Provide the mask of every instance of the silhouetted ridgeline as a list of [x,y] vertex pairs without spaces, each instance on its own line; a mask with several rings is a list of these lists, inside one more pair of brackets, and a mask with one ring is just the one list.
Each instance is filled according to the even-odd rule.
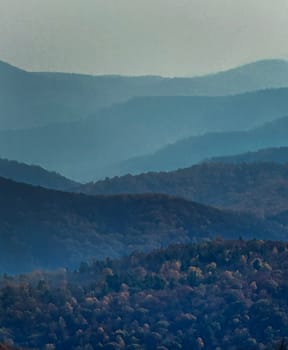
[[288,164],[284,165],[272,163],[237,163],[233,164],[225,163],[210,162],[171,172],[148,173],[133,176],[129,175],[109,179],[81,186],[79,190],[88,194],[102,194],[145,193],[162,193],[173,195],[209,205],[230,209],[242,211],[249,211],[256,214],[269,216],[282,211],[288,210]]
[[[139,97],[122,104],[113,105],[87,119],[75,122],[49,125],[45,127],[24,130],[0,131],[0,148],[2,157],[28,163],[38,164],[47,169],[55,170],[68,177],[83,181],[90,181],[104,176],[152,170],[167,170],[187,166],[213,156],[232,154],[268,147],[287,146],[287,124],[284,119],[249,132],[234,133],[231,131],[246,130],[288,115],[288,88],[282,89],[262,91],[233,96],[215,97],[180,96],[160,97]],[[143,158],[129,160],[130,158],[149,155]],[[190,137],[213,132],[215,133],[197,137]],[[127,159],[130,161],[117,164]]]
[[67,121],[80,120],[102,108],[118,102],[125,101],[135,96],[157,96],[164,95],[168,96],[183,95],[225,95],[270,88],[288,87],[288,62],[279,60],[265,60],[242,66],[228,71],[197,78],[166,78],[149,76],[143,77],[99,76],[93,76],[77,74],[45,73],[33,73],[22,70],[0,61],[0,129],[14,129],[35,127],[61,121]]
[[225,238],[237,238],[241,236],[245,238],[287,239],[287,229],[282,227],[281,223],[259,219],[249,215],[226,212],[182,199],[158,194],[110,196],[90,196],[54,191],[13,182],[0,177],[0,232],[0,264],[1,272],[17,273],[38,268],[52,268],[76,266],[79,262],[94,257],[98,258],[115,257],[126,255],[135,250],[146,251],[173,243],[197,241],[217,236]]
[[47,274],[39,272],[15,278],[3,277],[0,283],[0,306],[1,339],[12,340],[17,344],[27,347],[42,349],[70,350],[87,349],[191,349],[224,350],[239,349],[260,350],[274,348],[287,333],[288,319],[287,293],[288,289],[288,248],[286,243],[257,241],[218,241],[195,245],[176,245],[147,254],[137,254],[118,260],[95,261],[88,264],[82,263],[78,272],[59,271]]
[[248,152],[240,154],[233,155],[231,156],[217,157],[207,160],[211,162],[234,163],[244,163],[267,162],[271,162],[283,164],[288,163],[288,147],[278,147],[276,148],[272,148],[262,149],[258,151],[252,152]]
[[0,177],[2,177],[16,181],[42,187],[59,190],[70,190],[80,185],[75,182],[70,180],[59,174],[55,172],[51,172],[44,169],[39,166],[34,165],[30,165],[9,160],[5,159],[0,159]]
[[134,174],[152,171],[169,171],[187,167],[211,158],[221,156],[227,156],[250,151],[256,151],[264,148],[275,147],[282,147],[288,145],[288,117],[284,117],[251,130],[242,132],[210,133],[200,136],[190,137],[169,145],[152,154],[133,158],[123,162],[118,163],[106,168],[104,173],[112,175]]

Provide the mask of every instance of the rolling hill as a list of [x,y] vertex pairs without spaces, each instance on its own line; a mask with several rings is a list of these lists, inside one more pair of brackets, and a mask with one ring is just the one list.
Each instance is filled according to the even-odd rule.
[[107,176],[111,176],[129,174],[137,174],[152,171],[169,171],[187,167],[211,158],[221,156],[233,156],[238,153],[253,151],[257,151],[261,149],[275,147],[286,147],[288,144],[288,117],[284,117],[251,130],[239,132],[209,133],[204,135],[187,138],[169,145],[152,154],[133,158],[126,161],[120,162],[105,168],[102,173]]
[[133,176],[129,175],[104,180],[82,186],[79,190],[84,193],[96,195],[111,195],[129,193],[163,193],[180,197],[207,205],[240,211],[247,211],[262,216],[268,216],[288,210],[288,164],[283,165],[272,163],[231,163],[233,164],[210,162],[171,172],[148,173]]
[[0,159],[0,176],[5,178],[24,183],[56,190],[71,190],[80,185],[73,181],[68,179],[61,175],[55,172],[51,172],[44,169],[39,166],[25,164],[5,159]]
[[225,238],[262,238],[287,239],[287,231],[279,225],[248,215],[226,212],[182,199],[158,194],[112,196],[88,196],[55,191],[14,182],[0,177],[0,234],[0,271],[13,273],[42,268],[74,267],[81,262],[93,257],[97,258],[114,257],[126,255],[135,250],[149,250],[173,243],[196,241],[218,236]]
[[[261,148],[261,146],[278,146],[272,136],[255,145],[247,139],[249,134],[216,134],[180,141],[180,139],[206,133],[217,132],[229,132],[237,130],[246,130],[276,119],[288,114],[288,89],[283,89],[260,91],[247,94],[224,97],[185,97],[181,96],[167,97],[141,97],[132,99],[126,103],[115,105],[100,112],[96,115],[83,121],[64,124],[56,124],[44,127],[25,130],[4,131],[0,132],[0,146],[1,156],[6,158],[39,165],[47,169],[55,170],[70,178],[83,181],[89,181],[111,175],[124,174],[116,168],[108,169],[111,165],[131,158],[153,153],[166,146],[166,150],[157,153],[152,157],[148,156],[148,163],[142,167],[128,168],[127,172],[168,169],[186,166],[208,157],[233,153]],[[168,146],[166,145],[179,141],[176,145]],[[153,157],[158,168],[153,166]],[[178,156],[174,160],[173,152]],[[187,153],[187,160],[182,157]],[[150,168],[149,162],[151,157],[152,164]],[[189,151],[195,147],[193,154]],[[231,143],[231,148],[226,146]]]
[[226,71],[201,77],[189,78],[168,78],[148,76],[140,77],[105,76],[93,76],[77,74],[27,72],[0,61],[0,129],[15,129],[36,127],[58,122],[69,122],[82,119],[104,107],[110,106],[115,103],[126,101],[135,96],[213,95],[219,95],[236,94],[269,88],[288,87],[288,62],[281,60],[266,60],[252,63]]

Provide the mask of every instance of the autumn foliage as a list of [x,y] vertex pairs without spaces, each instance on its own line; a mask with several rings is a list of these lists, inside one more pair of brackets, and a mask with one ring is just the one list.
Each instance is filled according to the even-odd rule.
[[93,261],[89,263],[82,263],[78,271],[61,270],[53,273],[36,272],[18,277],[3,276],[1,281],[0,302],[0,340],[15,343],[25,347],[47,350],[140,349],[197,349],[220,350],[241,349],[261,350],[274,348],[287,333],[288,319],[288,247],[286,243],[254,241],[225,241],[218,240],[195,245],[176,245],[147,254],[137,253],[119,260]]

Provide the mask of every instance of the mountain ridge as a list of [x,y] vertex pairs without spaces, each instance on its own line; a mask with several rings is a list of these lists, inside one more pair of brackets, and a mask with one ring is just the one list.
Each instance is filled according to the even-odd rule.
[[282,164],[288,163],[288,147],[284,147],[272,148],[265,148],[258,151],[253,152],[249,152],[223,157],[218,157],[207,159],[207,162],[212,162],[235,163],[241,163],[264,162],[273,162]]
[[179,77],[169,78],[157,76],[142,76],[136,77],[114,76],[98,76],[68,73],[31,72],[23,70],[4,62],[0,63],[0,103],[0,109],[2,116],[0,120],[0,129],[10,129],[38,127],[55,122],[81,120],[112,104],[126,101],[135,96],[160,95],[164,96],[181,95],[206,95],[204,96],[239,94],[245,92],[271,88],[288,87],[288,62],[280,60],[265,60],[240,66],[229,70],[203,76],[193,77]]
[[194,79],[213,76],[217,75],[221,75],[224,73],[232,72],[241,70],[246,69],[252,73],[256,67],[267,69],[267,65],[272,68],[281,67],[286,70],[288,66],[288,60],[283,58],[268,58],[266,59],[261,59],[240,64],[236,65],[230,67],[225,69],[221,69],[197,75],[197,74],[182,76],[170,76],[150,74],[134,75],[110,74],[97,74],[74,72],[48,71],[42,70],[31,70],[25,69],[15,64],[10,63],[4,60],[0,60],[0,69],[7,68],[13,70],[21,71],[27,73],[35,74],[58,75],[73,75],[95,77],[113,77],[134,78],[150,77],[154,78],[175,79]]
[[76,187],[80,185],[80,184],[67,178],[56,172],[52,172],[45,169],[39,166],[22,163],[16,161],[5,159],[0,158],[0,177],[6,178],[14,181],[29,184],[31,185],[44,187],[49,189],[62,190],[71,190]]
[[249,215],[220,210],[173,196],[157,194],[102,196],[88,196],[81,194],[67,193],[14,182],[0,177],[0,232],[0,260],[1,272],[17,273],[42,268],[47,269],[63,267],[73,268],[82,261],[86,261],[92,258],[120,257],[136,250],[146,251],[173,243],[182,243],[207,239],[220,235],[224,238],[250,237],[286,239],[288,232],[277,223],[265,220]]
[[[104,109],[100,113],[82,121],[76,121],[69,123],[56,124],[44,127],[26,130],[0,131],[0,147],[2,157],[39,165],[47,169],[53,169],[70,178],[83,181],[90,181],[98,177],[112,175],[104,172],[106,167],[118,162],[135,157],[153,153],[167,145],[183,138],[211,132],[218,132],[240,130],[247,130],[288,114],[288,88],[261,91],[226,97],[197,97],[193,96],[155,97],[138,97],[123,103]],[[214,155],[204,154],[205,158]]]
[[269,216],[288,210],[288,164],[260,163],[233,163],[207,162],[183,169],[167,172],[150,172],[138,175],[127,175],[120,177],[108,178],[104,180],[84,185],[77,189],[81,192],[92,195],[108,195],[136,193],[163,193],[180,197],[206,205],[210,205],[216,207],[245,212],[250,212],[262,216]]
[[154,171],[170,171],[191,166],[197,163],[202,162],[211,158],[230,156],[240,153],[255,151],[271,147],[284,147],[288,146],[288,117],[282,117],[258,127],[250,130],[244,131],[209,133],[203,135],[185,138],[172,144],[166,146],[154,153],[129,159],[125,161],[117,163],[107,168],[104,172],[109,176],[114,175],[136,174]]

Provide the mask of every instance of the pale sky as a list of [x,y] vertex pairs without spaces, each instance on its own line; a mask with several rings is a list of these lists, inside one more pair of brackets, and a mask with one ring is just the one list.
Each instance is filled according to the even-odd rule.
[[189,76],[221,70],[260,59],[271,58],[288,58],[288,0],[0,0],[0,59],[28,70],[75,72],[95,74],[110,74],[141,75],[148,74],[170,76]]

